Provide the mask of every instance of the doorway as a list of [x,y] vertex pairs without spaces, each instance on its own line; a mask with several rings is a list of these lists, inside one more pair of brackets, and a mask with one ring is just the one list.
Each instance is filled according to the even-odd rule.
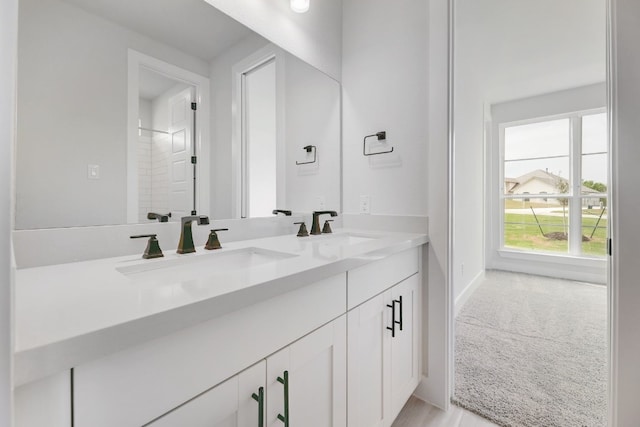
[[277,203],[277,144],[276,95],[276,58],[272,58],[242,73],[241,115],[242,119],[242,218],[269,216]]
[[[456,327],[454,401],[499,423],[534,425],[579,425],[586,423],[569,409],[579,400],[598,407],[587,419],[595,420],[592,425],[606,425],[607,415],[608,257],[609,199],[607,85],[606,47],[607,43],[607,0],[553,2],[549,1],[512,2],[489,0],[453,0],[453,67],[454,153],[453,202],[455,215],[451,277]],[[577,335],[582,342],[593,341],[592,352],[585,348],[571,351],[557,350],[556,366],[568,366],[565,372],[587,363],[594,373],[566,396],[558,393],[573,377],[544,376],[554,367],[554,360],[548,360],[556,339],[560,349],[566,349]],[[490,390],[508,390],[506,382],[494,389],[487,379],[506,378],[492,368],[517,366],[510,378],[529,394],[492,395],[477,405],[461,390],[471,385],[475,396],[490,395]],[[505,341],[488,349],[487,353],[468,364],[483,343],[498,339],[490,334],[500,331],[513,346],[513,354],[534,344],[524,342],[524,335],[550,344],[521,354],[517,361],[503,352],[509,347]],[[516,418],[501,419],[497,413],[516,413],[537,411],[538,424]],[[536,368],[528,383],[517,376],[529,366]],[[502,399],[519,404],[506,409],[496,403]],[[467,337],[483,335],[475,344]],[[460,377],[462,370],[467,375],[478,374],[476,378]],[[555,414],[549,401],[559,403]],[[469,328],[476,328],[474,333],[463,336]],[[590,331],[577,330],[588,324]],[[505,362],[491,366],[496,359]],[[547,402],[541,395],[552,396]]]
[[232,91],[232,180],[231,184],[232,216],[236,218],[262,217],[271,215],[276,206],[285,206],[286,182],[287,171],[286,162],[285,105],[285,66],[286,56],[282,50],[270,44],[245,57],[232,67],[233,82]]
[[139,74],[139,148],[138,153],[139,223],[156,219],[147,217],[154,214],[167,217],[169,221],[177,221],[191,212],[194,201],[193,184],[193,169],[191,165],[193,127],[195,120],[195,112],[191,110],[191,103],[195,94],[195,88],[191,85],[168,77],[141,66]]
[[[195,211],[205,213],[210,210],[210,89],[209,78],[130,49],[128,55],[127,199],[127,223],[149,222],[147,215],[150,211],[162,215],[171,213],[170,220],[177,221],[183,216]],[[153,164],[156,171],[150,170]]]

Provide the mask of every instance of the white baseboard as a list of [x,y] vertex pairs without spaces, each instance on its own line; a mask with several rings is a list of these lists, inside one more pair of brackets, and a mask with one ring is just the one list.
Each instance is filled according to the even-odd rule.
[[485,270],[482,270],[476,275],[460,294],[456,299],[454,305],[454,319],[457,317],[463,307],[471,296],[480,285],[485,279]]
[[433,387],[429,386],[427,377],[423,376],[421,380],[413,394],[417,398],[433,406],[446,412],[449,409],[447,405],[450,402],[446,401],[443,402],[440,395],[442,393],[433,393]]

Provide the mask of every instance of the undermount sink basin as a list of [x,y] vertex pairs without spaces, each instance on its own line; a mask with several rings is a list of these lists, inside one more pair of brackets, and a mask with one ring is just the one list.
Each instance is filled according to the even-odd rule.
[[115,268],[118,272],[133,280],[164,282],[181,282],[198,279],[250,268],[297,256],[293,254],[253,247],[241,249],[207,253],[203,254],[184,255],[171,259],[158,259],[143,261],[138,261],[133,265],[122,265]]

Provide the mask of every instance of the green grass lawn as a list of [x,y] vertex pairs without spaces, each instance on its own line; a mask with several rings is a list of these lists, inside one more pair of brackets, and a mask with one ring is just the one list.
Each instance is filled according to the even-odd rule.
[[[553,240],[543,236],[532,214],[528,215],[506,213],[505,218],[505,230],[504,243],[507,247],[537,251],[560,252],[568,252],[568,240]],[[590,242],[582,242],[582,253],[587,254],[604,256],[606,252],[606,235],[607,219],[602,218]],[[563,218],[560,216],[538,215],[538,219],[545,234],[555,232],[562,232],[566,230],[563,226]],[[582,234],[589,238],[598,218],[583,218]]]

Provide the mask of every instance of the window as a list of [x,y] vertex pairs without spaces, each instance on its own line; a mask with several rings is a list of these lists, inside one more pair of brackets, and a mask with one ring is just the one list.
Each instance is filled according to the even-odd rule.
[[608,148],[606,113],[585,112],[566,115],[560,118],[532,120],[501,125],[501,181],[500,201],[502,208],[501,235],[501,248],[532,252],[563,253],[575,256],[602,257],[606,254],[607,220]]

